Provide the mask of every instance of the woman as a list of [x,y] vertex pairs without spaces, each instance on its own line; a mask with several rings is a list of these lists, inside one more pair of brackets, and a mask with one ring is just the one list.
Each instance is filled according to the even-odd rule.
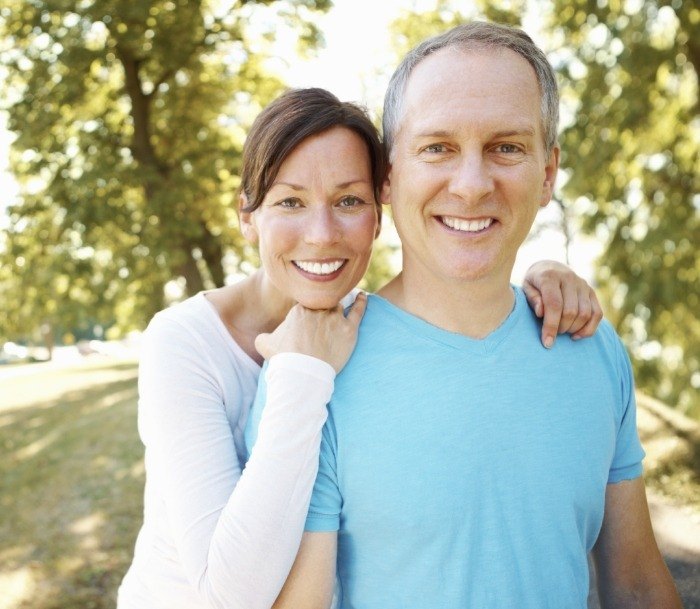
[[[139,430],[146,449],[145,517],[136,544],[134,560],[119,591],[118,609],[239,607],[249,609],[271,606],[286,578],[297,551],[317,467],[320,434],[327,412],[319,405],[328,401],[333,390],[319,370],[329,365],[338,372],[351,355],[366,297],[359,295],[346,319],[338,302],[353,289],[366,270],[380,218],[379,191],[385,174],[385,158],[375,128],[361,109],[319,89],[289,91],[265,109],[255,121],[244,148],[240,202],[242,231],[259,249],[262,268],[236,284],[200,294],[155,316],[144,336],[139,381]],[[263,355],[274,350],[281,359],[290,351],[310,356],[294,372],[306,378],[303,397],[313,406],[288,408],[301,400],[268,378],[268,399],[254,452],[243,473],[244,453],[243,430],[255,392]],[[547,267],[533,279],[544,282],[541,291],[557,289],[585,313],[570,327],[584,337],[597,325],[597,304],[588,287],[563,267],[557,273]]]

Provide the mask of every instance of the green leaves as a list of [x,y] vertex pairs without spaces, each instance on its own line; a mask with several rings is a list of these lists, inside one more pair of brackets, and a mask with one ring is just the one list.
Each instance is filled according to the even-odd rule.
[[236,228],[235,196],[243,137],[254,115],[283,89],[283,83],[265,71],[266,45],[256,43],[262,35],[248,24],[263,10],[297,28],[304,48],[316,43],[316,30],[306,22],[313,9],[325,10],[330,3],[317,1],[236,2],[229,10],[209,1],[159,0],[144,3],[121,0],[66,1],[46,0],[29,3],[13,0],[2,10],[0,61],[9,70],[2,97],[8,99],[9,128],[17,134],[12,153],[11,166],[21,185],[21,202],[10,210],[10,226],[0,245],[0,291],[10,315],[0,322],[0,338],[25,338],[47,318],[61,334],[89,322],[124,329],[140,327],[163,305],[163,285],[184,280],[188,293],[223,284],[226,274],[235,272],[249,254]]
[[571,177],[563,189],[567,200],[584,197],[590,209],[581,227],[588,232],[597,231],[607,242],[599,267],[600,289],[609,304],[606,310],[625,338],[636,361],[638,386],[684,410],[700,415],[700,326],[697,315],[700,293],[700,261],[696,248],[700,234],[699,205],[700,180],[697,76],[700,62],[690,43],[700,38],[700,11],[688,2],[674,2],[669,6],[649,0],[639,1],[634,11],[631,3],[555,2],[554,24],[570,57],[565,66],[563,96],[576,109],[575,121],[562,131],[563,164],[571,169]]

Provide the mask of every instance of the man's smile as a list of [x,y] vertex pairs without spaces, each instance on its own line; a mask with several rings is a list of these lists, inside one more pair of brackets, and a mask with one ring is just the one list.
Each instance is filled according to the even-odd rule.
[[482,231],[488,228],[494,222],[494,218],[485,218],[472,220],[468,220],[449,216],[439,216],[440,221],[445,225],[454,230],[473,233]]

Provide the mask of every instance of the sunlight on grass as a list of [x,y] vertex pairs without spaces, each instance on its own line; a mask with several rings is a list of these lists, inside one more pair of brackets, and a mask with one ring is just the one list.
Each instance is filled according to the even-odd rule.
[[[60,435],[60,431],[56,431],[50,432],[43,437],[33,442],[27,446],[21,448],[14,453],[14,458],[19,461],[28,459],[35,456],[56,441]],[[37,427],[29,425],[28,428]]]
[[71,525],[69,530],[77,536],[82,536],[82,540],[80,544],[81,548],[87,550],[97,550],[99,547],[99,541],[96,534],[105,523],[104,513],[95,513],[79,519]]
[[28,568],[21,568],[13,571],[4,571],[0,572],[0,594],[2,594],[0,601],[0,607],[17,607],[25,600],[29,598],[33,585],[32,577]]
[[109,363],[102,360],[63,370],[44,368],[20,377],[3,379],[3,395],[0,404],[0,511],[0,536],[4,545],[0,558],[0,609],[114,609],[118,585],[130,561],[136,534],[142,518],[143,468],[143,449],[136,430],[136,363]]

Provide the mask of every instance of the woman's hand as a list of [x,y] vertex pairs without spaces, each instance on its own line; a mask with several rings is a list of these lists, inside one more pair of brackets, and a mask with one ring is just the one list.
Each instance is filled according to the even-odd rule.
[[266,359],[270,359],[273,355],[284,352],[295,352],[315,357],[328,363],[338,372],[343,368],[355,348],[358,328],[366,307],[367,296],[361,292],[356,298],[346,318],[341,305],[329,310],[311,310],[297,304],[289,312],[286,318],[273,332],[258,335],[255,341],[256,350]]
[[573,339],[585,338],[593,335],[603,316],[602,308],[593,289],[581,278],[565,265],[554,261],[542,261],[536,263],[529,268],[524,279],[523,288],[528,301],[537,316],[543,319],[542,344],[549,349],[554,343],[557,333],[570,333]]

